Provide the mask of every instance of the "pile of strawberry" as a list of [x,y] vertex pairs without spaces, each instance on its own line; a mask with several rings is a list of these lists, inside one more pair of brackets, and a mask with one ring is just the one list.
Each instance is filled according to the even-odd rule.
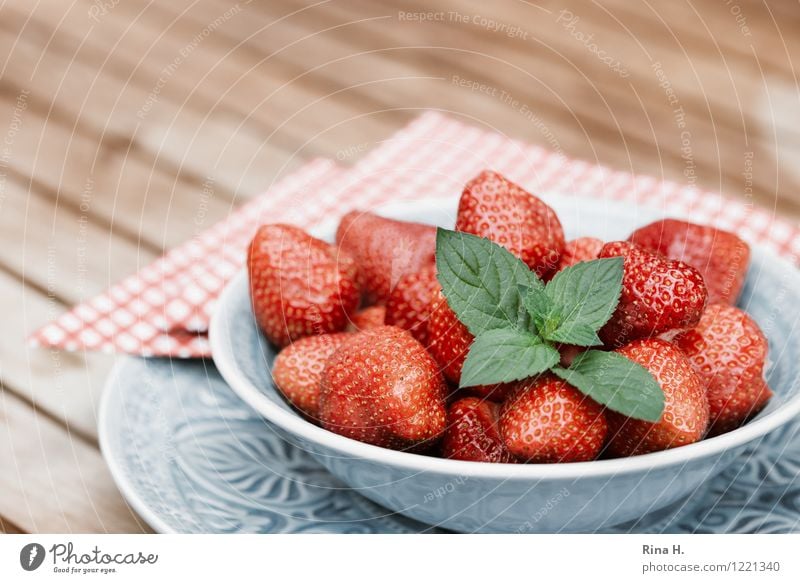
[[544,202],[497,173],[485,170],[464,187],[454,231],[389,219],[369,213],[351,212],[341,220],[334,245],[318,240],[296,227],[278,224],[262,226],[250,245],[248,263],[252,303],[258,324],[267,338],[281,349],[272,371],[276,386],[308,420],[338,434],[383,447],[473,461],[553,463],[635,455],[680,446],[735,429],[761,410],[772,395],[763,374],[768,342],[754,321],[735,304],[749,264],[749,246],[733,233],[669,218],[638,229],[625,242],[581,238],[566,242],[558,217]]

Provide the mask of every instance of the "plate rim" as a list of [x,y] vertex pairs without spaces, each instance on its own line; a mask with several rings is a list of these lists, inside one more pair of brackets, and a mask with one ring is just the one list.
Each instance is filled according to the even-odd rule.
[[159,534],[179,534],[180,531],[172,527],[154,511],[148,505],[137,491],[117,456],[115,447],[112,445],[111,428],[108,421],[113,397],[120,398],[119,379],[125,367],[139,359],[129,355],[118,355],[105,383],[101,396],[98,411],[98,441],[102,455],[117,487],[125,500],[144,521]]

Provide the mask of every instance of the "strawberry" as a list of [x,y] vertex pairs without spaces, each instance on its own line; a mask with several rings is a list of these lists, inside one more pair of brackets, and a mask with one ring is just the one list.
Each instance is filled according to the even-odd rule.
[[[464,362],[474,337],[468,330],[449,306],[442,292],[438,286],[431,302],[431,310],[427,326],[428,350],[439,365],[446,379],[455,384],[459,383]],[[468,391],[479,396],[502,402],[513,387],[513,382],[503,384],[469,387]]]
[[520,461],[544,463],[589,461],[596,458],[603,446],[607,432],[607,422],[602,407],[567,383],[547,373],[537,378],[521,381],[502,406],[500,417],[500,431],[507,449]]
[[630,236],[629,240],[654,253],[659,253],[667,258],[680,260],[696,268],[702,275],[708,289],[709,303],[722,303],[733,304],[738,297],[743,285],[749,264],[750,252],[749,245],[733,233],[704,225],[700,225],[674,219],[664,219],[650,224],[637,230]]
[[349,339],[354,335],[349,333],[336,333],[302,338],[282,349],[275,359],[272,370],[273,379],[277,387],[290,402],[314,421],[319,418],[319,390],[321,377],[328,358]]
[[250,244],[247,261],[252,305],[257,322],[268,339],[277,346],[282,347],[301,337],[340,331],[344,329],[352,312],[357,308],[359,301],[356,264],[349,254],[338,251],[336,247],[311,236],[298,227],[281,224],[261,225]]
[[443,435],[446,425],[446,408],[445,403],[446,385],[436,364],[421,344],[406,331],[393,326],[384,326],[356,334],[335,352],[328,361],[323,373],[320,388],[320,418],[324,428],[353,439],[392,449],[409,449],[417,451],[431,445]]
[[431,308],[427,329],[428,339],[428,349],[441,368],[444,375],[450,382],[458,384],[466,355],[474,337],[460,321],[454,311],[448,305],[441,288],[437,288],[432,299]]
[[436,230],[433,226],[384,218],[368,212],[352,211],[343,217],[337,230],[336,239],[340,249],[354,257],[359,267],[359,281],[367,303],[385,304],[393,288],[404,275],[419,272],[423,267],[434,263]]
[[442,442],[442,454],[445,458],[481,462],[514,463],[514,459],[506,449],[498,429],[499,413],[500,405],[473,397],[466,397],[455,402],[449,407],[447,415],[447,429]]
[[624,270],[621,295],[616,309],[610,320],[600,331],[600,336],[606,345],[618,347],[634,339],[653,336],[672,330],[693,327],[699,320],[706,303],[707,291],[701,274],[694,268],[680,261],[665,259],[628,242],[611,242],[603,246],[599,258],[624,256]]
[[557,271],[560,271],[565,268],[581,262],[590,261],[597,258],[604,244],[602,240],[590,237],[580,237],[567,242],[563,249]]
[[350,322],[346,330],[355,332],[367,330],[385,325],[386,307],[377,305],[365,308],[355,313],[352,317]]
[[579,354],[586,351],[589,348],[567,344],[559,344],[557,347],[560,353],[560,365],[565,368],[568,368]]
[[654,423],[625,416],[607,409],[609,428],[608,452],[614,456],[628,456],[663,450],[696,442],[704,436],[709,422],[709,406],[704,386],[684,354],[675,346],[661,339],[645,339],[635,341],[617,350],[622,355],[646,368],[658,382],[665,396],[664,410],[660,420]]
[[459,204],[456,223],[456,230],[487,238],[503,246],[527,264],[539,277],[546,278],[558,266],[564,243],[563,229],[554,211],[541,200],[496,172],[485,170],[465,185]]
[[673,341],[687,356],[689,361],[707,389],[711,423],[709,434],[716,435],[730,431],[740,426],[762,409],[773,394],[762,375],[768,349],[767,340],[756,323],[744,312],[735,307],[722,304],[715,304],[708,307],[697,326],[676,336]]
[[407,274],[400,279],[388,298],[386,306],[386,324],[400,327],[409,331],[418,340],[426,346],[428,337],[427,328],[432,299],[439,286],[436,276],[436,270],[434,265],[425,266],[420,272]]

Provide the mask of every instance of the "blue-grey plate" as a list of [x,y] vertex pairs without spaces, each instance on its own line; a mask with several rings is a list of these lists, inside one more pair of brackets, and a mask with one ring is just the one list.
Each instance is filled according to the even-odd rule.
[[[99,420],[100,441],[105,458],[122,493],[137,512],[158,532],[204,533],[209,532],[288,533],[299,532],[368,533],[432,532],[436,530],[383,508],[342,485],[305,452],[283,440],[261,416],[241,401],[228,387],[210,362],[122,357],[110,377],[103,397]],[[800,432],[797,425],[785,427],[754,443],[729,468],[687,499],[659,512],[606,532],[800,532]]]

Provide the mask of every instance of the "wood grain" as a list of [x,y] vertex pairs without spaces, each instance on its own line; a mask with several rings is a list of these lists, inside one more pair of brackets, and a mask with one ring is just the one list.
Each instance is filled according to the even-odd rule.
[[4,470],[0,475],[0,486],[3,492],[0,510],[3,516],[26,531],[41,532],[142,532],[146,528],[120,497],[97,448],[76,439],[62,428],[10,393],[3,390],[0,394],[0,415],[3,437],[0,441],[0,461]]
[[[693,0],[628,2],[621,0],[503,0],[491,3],[460,0],[358,0],[247,2],[204,0],[97,2],[93,0],[8,0],[0,6],[0,295],[9,310],[0,342],[0,467],[15,470],[0,472],[0,531],[141,531],[144,527],[117,493],[96,446],[96,400],[113,359],[99,354],[64,354],[28,349],[23,337],[73,303],[89,297],[228,214],[230,210],[314,156],[328,156],[348,165],[426,108],[438,109],[580,159],[714,190],[759,204],[795,222],[800,217],[800,85],[793,60],[800,52],[800,10],[795,2]],[[542,120],[534,125],[503,99],[463,86],[461,79],[506,92]],[[515,36],[493,30],[487,22],[517,26]],[[746,155],[753,159],[752,186],[744,175]]]

